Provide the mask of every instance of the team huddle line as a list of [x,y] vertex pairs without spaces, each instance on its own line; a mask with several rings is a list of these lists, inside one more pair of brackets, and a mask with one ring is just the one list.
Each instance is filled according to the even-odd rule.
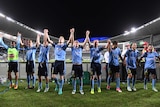
[[[104,50],[106,50],[104,56],[106,64],[106,83],[107,81],[106,89],[110,91],[110,86],[113,75],[115,75],[116,89],[117,92],[122,92],[120,85],[120,67],[119,59],[121,60],[125,68],[127,75],[127,91],[136,91],[135,83],[136,83],[137,66],[139,65],[141,60],[145,60],[144,69],[144,89],[148,90],[147,84],[150,72],[152,76],[152,91],[158,92],[155,85],[156,83],[156,58],[160,59],[160,58],[156,51],[154,51],[152,44],[145,44],[147,45],[141,55],[137,48],[137,44],[133,43],[127,46],[128,47],[122,56],[121,50],[118,46],[118,42],[116,41],[110,42],[112,41],[108,39],[105,46],[99,46],[99,41],[95,39],[92,43],[89,38],[90,32],[88,29],[86,32],[86,36],[84,42],[80,44],[79,41],[75,40],[74,37],[75,29],[71,27],[70,32],[70,36],[67,42],[65,42],[64,36],[60,36],[58,41],[56,43],[51,40],[48,34],[48,29],[44,29],[43,43],[40,43],[41,34],[37,34],[36,42],[37,43],[33,44],[32,40],[28,40],[27,46],[21,39],[21,33],[17,32],[17,41],[12,41],[10,46],[6,45],[2,39],[3,35],[0,35],[0,44],[7,50],[8,58],[8,79],[10,82],[10,88],[14,87],[14,89],[18,89],[18,66],[19,50],[21,50],[20,44],[26,52],[26,63],[27,85],[26,89],[31,89],[35,88],[36,79],[35,70],[35,55],[38,48],[39,48],[38,61],[38,88],[36,92],[41,92],[43,88],[42,85],[42,76],[46,77],[45,78],[45,88],[44,92],[49,92],[49,80],[48,76],[49,72],[49,52],[51,47],[55,48],[54,49],[54,57],[55,55],[54,69],[52,73],[52,77],[56,84],[55,91],[57,91],[59,95],[63,94],[63,89],[65,72],[66,66],[65,62],[66,56],[66,51],[67,47],[71,48],[72,64],[72,78],[73,80],[72,85],[73,87],[72,94],[76,94],[76,79],[78,78],[80,82],[79,90],[80,94],[84,95],[83,86],[83,74],[82,57],[83,57],[82,53],[84,48],[86,44],[89,44],[90,56],[90,64],[91,86],[90,94],[94,94],[95,90],[95,79],[97,79],[97,89],[98,93],[101,93],[101,77],[102,71],[101,73],[102,52]],[[12,70],[15,74],[15,84],[12,83],[12,76],[11,74]],[[29,84],[32,76],[32,86]],[[61,77],[58,80],[58,74]],[[132,85],[129,84],[132,83]]]

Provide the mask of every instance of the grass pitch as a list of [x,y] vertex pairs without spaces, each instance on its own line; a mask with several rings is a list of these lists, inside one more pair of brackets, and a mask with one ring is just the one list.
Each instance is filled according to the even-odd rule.
[[[160,92],[153,92],[151,87],[151,83],[148,83],[148,90],[144,90],[143,87],[143,82],[137,82],[136,85],[137,91],[135,92],[128,92],[126,89],[126,84],[121,84],[121,87],[123,92],[119,93],[115,91],[115,82],[111,83],[111,90],[105,90],[106,84],[107,83],[103,82],[102,83],[102,92],[100,93],[97,92],[97,86],[95,83],[95,94],[93,95],[90,94],[90,85],[84,85],[84,90],[85,94],[83,95],[80,94],[78,85],[77,86],[77,93],[74,95],[71,94],[72,90],[72,86],[71,85],[66,83],[64,84],[63,93],[62,95],[58,95],[54,90],[55,86],[55,83],[51,82],[50,83],[50,88],[49,92],[45,93],[43,91],[39,93],[36,92],[38,84],[37,82],[36,87],[35,89],[24,89],[26,86],[26,80],[22,80],[24,81],[19,81],[19,86],[18,90],[10,89],[6,92],[2,94],[0,94],[0,107],[159,107],[160,105]],[[159,81],[156,85],[158,90],[160,90],[160,84]],[[2,91],[2,86],[0,86],[0,91]],[[43,87],[45,87],[44,80],[43,82]]]

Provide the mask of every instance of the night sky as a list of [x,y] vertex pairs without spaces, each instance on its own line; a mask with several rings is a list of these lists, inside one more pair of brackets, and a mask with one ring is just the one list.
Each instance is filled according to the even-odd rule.
[[59,0],[0,0],[0,12],[30,27],[42,32],[44,28],[49,28],[49,34],[58,37],[63,34],[67,39],[69,35],[69,29],[75,26],[75,34],[76,38],[81,38],[85,36],[85,32],[87,29],[91,31],[91,37],[102,36],[116,36],[120,34],[124,33],[125,30],[129,30],[133,27],[138,27],[160,16],[160,0],[103,0],[105,1],[99,0],[63,0],[65,1]]

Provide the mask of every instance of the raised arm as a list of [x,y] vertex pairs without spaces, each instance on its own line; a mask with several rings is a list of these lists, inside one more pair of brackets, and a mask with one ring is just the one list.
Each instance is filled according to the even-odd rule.
[[73,46],[74,38],[75,28],[71,28],[70,31],[70,36],[68,42],[67,40],[67,44],[71,43]]
[[88,43],[90,47],[91,43],[89,36],[90,34],[90,31],[88,29],[86,32],[86,40]]
[[16,47],[19,51],[20,49],[20,45],[24,45],[24,43],[22,43],[21,37],[21,33],[18,32],[17,34]]
[[1,34],[0,36],[0,46],[1,44],[4,48],[8,49],[8,45],[5,44],[3,40],[3,36]]
[[39,34],[37,34],[36,45],[38,48],[40,44],[40,39],[41,35]]
[[109,38],[107,41],[107,46],[106,47],[109,52],[111,51],[111,40]]
[[17,35],[17,42],[20,42],[21,45],[24,45],[23,41],[22,43],[21,35],[22,37],[21,33],[18,32]]
[[53,44],[53,42],[50,38],[48,34],[49,30],[48,32],[48,29],[44,29],[44,34],[43,41],[47,41],[47,39],[49,43]]
[[44,31],[43,42],[47,41],[48,37],[49,39],[48,33],[48,29],[44,29]]
[[90,40],[89,36],[90,32],[88,29],[86,32],[86,36],[84,41],[82,45],[83,47],[87,44],[85,43],[88,43],[90,44]]

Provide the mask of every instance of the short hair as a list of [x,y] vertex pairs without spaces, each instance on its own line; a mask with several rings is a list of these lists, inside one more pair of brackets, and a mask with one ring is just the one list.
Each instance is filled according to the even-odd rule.
[[11,41],[11,44],[15,43],[16,45],[16,42],[15,41]]
[[136,42],[132,42],[130,46],[132,47],[133,43],[134,44],[138,45],[137,44]]
[[119,43],[117,41],[113,41],[113,45],[117,45]]

